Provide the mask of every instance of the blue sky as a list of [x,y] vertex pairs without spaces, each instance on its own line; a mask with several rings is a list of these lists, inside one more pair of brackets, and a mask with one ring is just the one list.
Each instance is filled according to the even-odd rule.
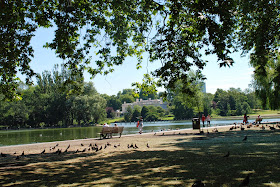
[[[207,77],[206,84],[206,92],[210,93],[214,93],[219,88],[226,90],[232,87],[235,88],[241,88],[242,90],[246,89],[251,82],[252,78],[253,69],[249,65],[249,58],[245,57],[241,58],[239,53],[236,53],[231,57],[235,60],[235,64],[231,68],[226,67],[220,68],[215,57],[216,56],[208,56],[205,58],[209,61],[202,73]],[[95,78],[91,80],[89,74],[85,73],[85,80],[93,82],[98,92],[102,94],[115,95],[120,91],[127,88],[131,88],[131,84],[134,82],[140,82],[143,78],[143,74],[154,70],[159,67],[159,63],[147,63],[147,59],[144,59],[142,65],[143,68],[139,70],[136,69],[136,65],[137,61],[136,58],[128,58],[121,66],[115,67],[115,72],[112,73],[106,76],[98,75]],[[47,42],[51,42],[53,38],[53,32],[49,29],[40,29],[36,32],[36,36],[32,39],[31,44],[34,49],[34,57],[30,65],[36,73],[40,73],[46,70],[52,70],[55,64],[60,64],[64,61],[56,57],[54,51],[42,47]]]

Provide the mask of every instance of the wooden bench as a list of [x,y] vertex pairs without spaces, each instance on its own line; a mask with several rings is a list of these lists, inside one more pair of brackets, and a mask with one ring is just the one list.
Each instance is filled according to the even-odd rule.
[[103,127],[100,133],[99,132],[100,136],[100,139],[102,139],[102,137],[105,138],[112,138],[112,134],[114,133],[118,133],[120,134],[119,138],[120,138],[123,131],[124,127]]

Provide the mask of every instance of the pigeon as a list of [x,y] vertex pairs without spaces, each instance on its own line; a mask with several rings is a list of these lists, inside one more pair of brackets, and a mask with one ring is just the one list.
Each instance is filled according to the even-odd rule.
[[242,182],[239,186],[239,187],[248,186],[249,184],[249,178],[251,174],[252,176],[252,173],[249,173]]
[[82,144],[81,142],[81,146],[85,146]]
[[43,154],[45,153],[45,149],[40,153]]
[[151,148],[150,147],[147,142],[147,148]]
[[117,148],[117,145],[114,145],[115,148]]
[[134,148],[135,147],[137,150],[138,146],[135,144]]
[[65,149],[69,149],[70,147],[70,143],[67,148]]
[[205,186],[204,182],[203,184],[201,180],[198,180],[194,182],[192,186],[193,187],[204,187]]
[[246,135],[243,140],[244,141],[248,140],[247,139],[247,135]]
[[57,142],[56,147],[59,145]]
[[229,157],[230,156],[230,152],[228,151],[229,152],[225,155],[223,156],[225,157]]
[[18,156],[17,155],[16,160],[19,160],[21,158]]
[[275,130],[275,127],[271,127],[270,125],[270,130]]
[[4,157],[8,156],[7,155],[1,152],[1,156]]
[[24,150],[21,155],[22,156],[24,156]]

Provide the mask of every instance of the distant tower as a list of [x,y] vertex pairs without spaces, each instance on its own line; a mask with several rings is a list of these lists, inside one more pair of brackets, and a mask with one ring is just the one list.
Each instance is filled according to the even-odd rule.
[[203,93],[206,93],[206,83],[205,82],[201,82],[201,89]]

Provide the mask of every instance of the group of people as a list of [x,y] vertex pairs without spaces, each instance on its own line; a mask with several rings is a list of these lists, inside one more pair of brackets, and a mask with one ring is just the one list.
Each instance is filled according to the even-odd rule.
[[201,120],[202,118],[203,127],[205,127],[205,119],[207,123],[207,126],[210,126],[211,116],[209,115],[208,114],[206,118],[204,114],[202,114]]

